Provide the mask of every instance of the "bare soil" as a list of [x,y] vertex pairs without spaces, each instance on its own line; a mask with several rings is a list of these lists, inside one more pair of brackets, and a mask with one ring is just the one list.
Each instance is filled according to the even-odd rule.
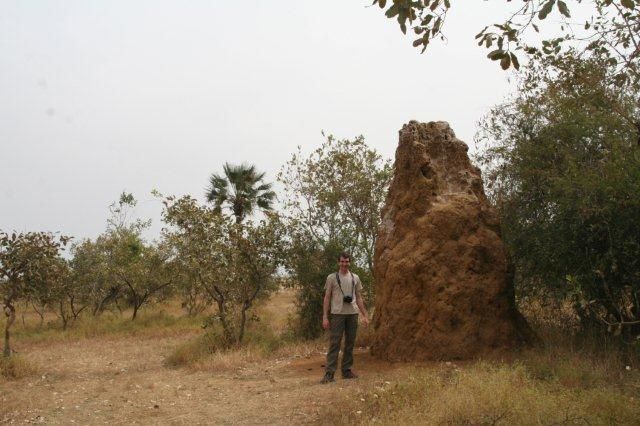
[[0,381],[0,423],[94,424],[246,424],[321,423],[319,409],[345,393],[355,395],[359,389],[377,381],[386,381],[395,369],[393,365],[373,359],[364,348],[356,349],[355,366],[362,377],[355,380],[343,380],[337,376],[335,384],[320,385],[325,355],[319,352],[304,357],[294,356],[243,365],[221,371],[191,371],[184,369],[172,369],[163,365],[164,358],[178,345],[196,336],[192,335],[102,339],[42,344],[17,345],[17,349],[40,368],[38,376],[12,381]]

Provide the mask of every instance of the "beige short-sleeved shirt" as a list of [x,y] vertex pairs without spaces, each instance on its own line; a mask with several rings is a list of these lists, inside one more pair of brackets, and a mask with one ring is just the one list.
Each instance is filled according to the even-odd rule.
[[[325,286],[325,292],[331,292],[330,314],[355,314],[359,313],[356,303],[356,292],[362,296],[362,284],[357,274],[349,272],[345,275],[340,274],[340,286],[338,283],[335,272],[329,275],[328,275]],[[345,296],[353,296],[353,301],[349,304],[343,302],[343,292]]]

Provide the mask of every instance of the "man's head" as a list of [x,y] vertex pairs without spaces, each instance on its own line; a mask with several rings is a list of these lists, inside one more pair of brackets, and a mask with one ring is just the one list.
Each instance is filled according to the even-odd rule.
[[338,265],[342,273],[346,273],[348,271],[350,263],[350,254],[347,252],[341,252],[338,259]]

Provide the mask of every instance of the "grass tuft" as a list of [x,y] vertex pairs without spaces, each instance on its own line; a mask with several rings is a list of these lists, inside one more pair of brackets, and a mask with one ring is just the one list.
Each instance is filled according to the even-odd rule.
[[18,355],[13,355],[9,357],[4,357],[0,356],[0,378],[8,380],[16,380],[37,374],[37,368],[22,357]]

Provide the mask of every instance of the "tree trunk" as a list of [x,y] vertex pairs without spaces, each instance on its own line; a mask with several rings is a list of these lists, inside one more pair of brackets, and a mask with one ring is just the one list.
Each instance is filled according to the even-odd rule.
[[241,320],[239,328],[240,328],[239,333],[238,339],[238,343],[242,343],[242,342],[244,335],[245,328],[246,322],[246,312],[248,308],[248,307],[245,302],[243,306],[241,313]]
[[223,332],[225,337],[226,343],[229,345],[233,344],[235,341],[231,328],[227,320],[226,313],[223,301],[217,300],[218,307],[219,311],[219,317],[223,328]]
[[119,312],[120,316],[122,316],[123,312],[123,310],[118,301],[118,299],[115,299],[115,305]]
[[89,305],[85,305],[78,309],[76,309],[75,304],[75,298],[72,294],[70,297],[69,295],[69,303],[71,311],[73,316],[73,320],[76,321],[81,312]]
[[15,320],[16,315],[15,314],[15,309],[13,305],[9,302],[5,302],[5,314],[7,318],[5,327],[4,344],[3,355],[5,358],[9,357],[11,353],[10,344],[10,328]]
[[24,327],[26,327],[25,315],[28,308],[28,303],[26,300],[24,303],[24,308],[21,313],[22,325]]
[[44,319],[44,311],[45,307],[46,306],[42,305],[42,309],[40,310],[36,307],[36,303],[34,302],[31,303],[33,310],[37,313],[40,318],[39,328],[41,328],[43,327]]
[[59,304],[60,314],[61,319],[63,323],[63,330],[64,332],[67,328],[68,321],[68,317],[65,312],[64,308],[64,304],[63,300],[60,300]]
[[136,303],[134,303],[133,306],[133,315],[131,315],[131,321],[135,321],[135,320],[138,315],[138,310],[140,307],[141,306]]
[[150,297],[151,293],[147,292],[146,292],[142,295],[138,295],[132,288],[131,291],[133,302],[133,309],[132,322],[137,317],[137,313],[140,308],[144,305],[149,297]]

